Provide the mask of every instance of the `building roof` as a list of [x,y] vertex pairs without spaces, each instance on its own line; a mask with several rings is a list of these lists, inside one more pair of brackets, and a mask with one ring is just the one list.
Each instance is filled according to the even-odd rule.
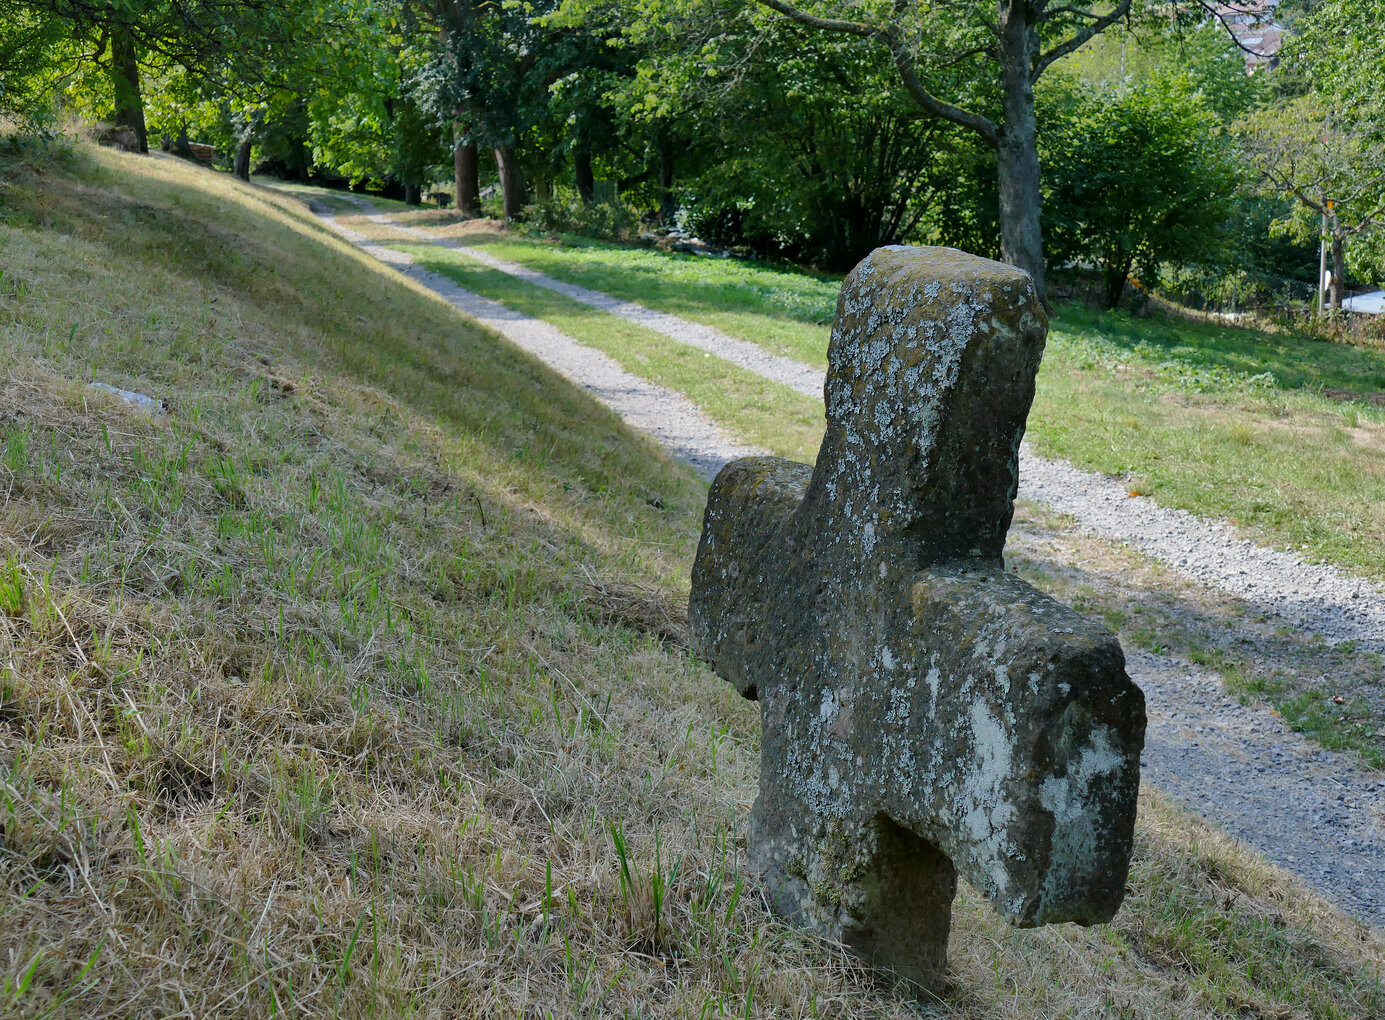
[[1235,0],[1235,2],[1219,2],[1212,5],[1212,13],[1221,21],[1244,52],[1247,74],[1253,74],[1262,65],[1274,65],[1283,43],[1284,29],[1275,19],[1276,0]]

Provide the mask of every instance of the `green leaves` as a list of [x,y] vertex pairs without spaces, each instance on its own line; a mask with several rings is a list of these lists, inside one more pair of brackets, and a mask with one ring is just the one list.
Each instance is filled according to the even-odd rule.
[[1106,279],[1108,303],[1118,302],[1128,276],[1135,270],[1155,275],[1161,262],[1209,258],[1222,243],[1221,229],[1238,183],[1237,168],[1212,110],[1186,76],[1164,73],[1138,83],[1095,86],[1055,78],[1043,96],[1042,122],[1048,126],[1041,138],[1048,188],[1044,206],[1050,263],[1077,262],[1098,265]]

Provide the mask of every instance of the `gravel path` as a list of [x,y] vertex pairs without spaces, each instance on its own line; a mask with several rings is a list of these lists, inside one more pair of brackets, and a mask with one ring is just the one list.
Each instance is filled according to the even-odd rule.
[[[1267,705],[1243,705],[1225,693],[1218,675],[1180,660],[1128,649],[1128,671],[1147,696],[1149,725],[1142,767],[1146,778],[1365,921],[1385,926],[1385,777],[1359,766],[1352,757],[1324,750],[1290,729]],[[1074,517],[1080,530],[1133,547],[1194,580],[1220,590],[1329,642],[1356,641],[1364,647],[1385,649],[1385,588],[1243,539],[1231,526],[1130,496],[1119,481],[1036,456],[1027,447],[1021,451],[1021,495]],[[669,316],[574,287],[459,244],[451,246],[495,268],[644,325],[815,397],[822,394],[823,374],[809,366],[774,357],[745,342]],[[690,415],[705,429],[716,429],[681,396],[629,376],[602,355],[596,357],[622,378],[617,390],[641,393],[636,405],[645,417],[635,418],[607,399],[621,415],[670,445],[683,426],[669,424]],[[464,309],[511,337],[512,322],[523,321],[530,332],[542,326],[409,264],[409,258],[335,225],[358,245],[433,288]],[[721,462],[747,452],[706,432],[696,444],[699,470],[708,477]],[[540,344],[516,340],[543,358],[545,348],[566,352],[577,343],[547,327],[559,339]],[[374,221],[444,244],[427,232],[404,227],[352,196]],[[604,400],[600,385],[563,371]]]
[[[1039,457],[1026,447],[1022,452],[1020,496],[1044,503],[1077,519],[1083,529],[1132,546],[1205,583],[1243,599],[1332,643],[1355,641],[1372,650],[1385,650],[1385,588],[1323,565],[1307,564],[1293,554],[1253,545],[1227,524],[1199,518],[1185,511],[1162,507],[1144,498],[1131,498],[1121,482]],[[443,244],[498,270],[618,316],[705,351],[808,396],[822,397],[826,373],[798,361],[768,354],[758,346],[701,325],[552,278],[521,265],[497,259],[485,251],[441,239],[429,232],[397,223],[360,196],[347,196],[370,220],[434,244]]]
[[499,259],[485,251],[454,240],[441,238],[430,232],[398,223],[361,196],[343,194],[344,198],[361,208],[365,218],[408,235],[417,236],[422,242],[447,247],[496,270],[650,329],[674,340],[711,353],[742,368],[816,399],[823,397],[825,372],[792,359],[771,354],[755,344],[738,339],[715,329],[573,284],[560,281],[520,264]]
[[1246,602],[1332,644],[1356,640],[1362,649],[1385,650],[1385,588],[1325,565],[1308,564],[1295,555],[1253,544],[1229,525],[1158,505],[1144,497],[1131,497],[1121,482],[1036,456],[1026,450],[1022,452],[1020,495],[1073,516],[1083,530],[1125,543],[1183,573]]
[[[1026,446],[1021,453],[1020,496],[1044,503],[1075,518],[1082,529],[1131,546],[1185,574],[1243,600],[1333,644],[1352,640],[1365,649],[1385,651],[1385,587],[1324,565],[1308,564],[1294,554],[1255,545],[1224,523],[1197,517],[1185,511],[1162,507],[1145,498],[1131,498],[1120,481],[1037,456]],[[561,281],[461,244],[441,240],[430,232],[398,224],[361,196],[345,195],[369,220],[435,244],[444,244],[494,268],[650,328],[813,397],[822,398],[825,373],[800,362],[769,354],[758,347],[710,328]]]
[[1224,692],[1219,676],[1185,662],[1127,648],[1129,674],[1146,694],[1149,721],[1142,763],[1143,778],[1228,832],[1238,836],[1275,864],[1296,874],[1343,909],[1377,926],[1385,926],[1385,777],[1360,767],[1350,757],[1324,750],[1290,729],[1272,709],[1258,705],[1244,706]]
[[450,280],[416,265],[410,256],[370,241],[366,236],[337,222],[331,211],[314,204],[314,212],[351,243],[441,296],[460,310],[542,360],[609,407],[630,424],[650,434],[673,455],[689,463],[705,479],[710,480],[728,460],[765,452],[737,444],[711,419],[680,394],[628,373],[604,353],[583,345],[540,320],[519,313],[462,288]]

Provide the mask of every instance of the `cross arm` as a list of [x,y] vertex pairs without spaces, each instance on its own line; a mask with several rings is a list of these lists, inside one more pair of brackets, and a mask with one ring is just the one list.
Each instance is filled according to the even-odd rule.
[[733,461],[722,469],[710,488],[700,543],[692,574],[689,621],[694,643],[718,673],[733,684],[744,698],[758,701],[760,677],[752,666],[759,650],[794,622],[772,618],[773,585],[800,581],[798,556],[807,551],[785,541],[786,526],[801,502],[812,474],[809,466],[771,457],[751,457]]

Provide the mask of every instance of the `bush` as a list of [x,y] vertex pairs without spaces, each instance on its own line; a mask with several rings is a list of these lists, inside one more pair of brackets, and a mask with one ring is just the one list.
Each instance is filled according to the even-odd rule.
[[1119,303],[1132,273],[1153,277],[1161,264],[1219,256],[1225,246],[1224,225],[1236,184],[1236,170],[1211,110],[1185,77],[1163,74],[1144,81],[1099,88],[1055,78],[1044,99],[1052,125],[1042,138],[1047,190],[1043,209],[1049,258],[1059,263],[1078,262],[1097,266],[1105,279],[1103,302],[1109,308]]
[[524,208],[520,228],[523,232],[537,234],[568,233],[608,240],[631,240],[638,234],[641,220],[636,209],[620,201],[583,203],[572,194],[555,193],[551,199],[529,205]]
[[1166,267],[1161,274],[1159,290],[1165,296],[1185,306],[1206,311],[1276,310],[1286,313],[1298,306],[1308,306],[1316,293],[1313,284],[1280,275],[1224,266],[1193,263],[1176,267]]

